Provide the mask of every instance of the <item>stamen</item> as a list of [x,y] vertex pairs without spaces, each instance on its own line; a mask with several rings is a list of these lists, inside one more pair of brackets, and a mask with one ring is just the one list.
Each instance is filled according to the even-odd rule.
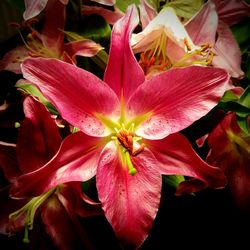
[[29,243],[28,231],[33,229],[33,226],[35,214],[38,208],[57,190],[57,187],[56,187],[43,194],[40,196],[32,198],[31,200],[20,209],[10,214],[9,217],[10,220],[14,221],[24,214],[25,213],[26,213],[25,224],[25,228],[23,242],[25,243]]

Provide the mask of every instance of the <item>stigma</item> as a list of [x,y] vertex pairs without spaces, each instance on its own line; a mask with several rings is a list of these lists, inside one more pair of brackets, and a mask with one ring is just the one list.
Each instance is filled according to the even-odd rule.
[[115,132],[116,132],[115,136],[112,136],[112,139],[115,139],[118,143],[119,147],[121,148],[122,154],[122,161],[128,168],[129,174],[134,175],[136,174],[136,170],[132,162],[131,157],[135,157],[144,151],[145,146],[142,142],[138,148],[138,143],[136,148],[135,146],[136,142],[142,139],[142,138],[135,135],[134,130],[134,123],[132,123],[128,129],[127,129],[123,123],[122,124],[120,129],[114,128]]

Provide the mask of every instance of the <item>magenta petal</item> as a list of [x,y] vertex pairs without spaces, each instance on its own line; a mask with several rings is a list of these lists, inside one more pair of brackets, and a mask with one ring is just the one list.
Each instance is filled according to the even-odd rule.
[[155,156],[158,161],[160,162],[159,167],[161,174],[172,175],[182,175],[196,178],[203,181],[207,185],[213,188],[220,188],[225,186],[226,182],[226,178],[223,173],[219,168],[211,166],[201,159],[198,155],[194,150],[189,142],[181,133],[176,133],[169,136],[162,140],[156,141],[147,140],[146,145],[151,149]]
[[[63,4],[58,0],[49,0],[45,9],[45,21],[42,29],[41,36],[42,41],[44,46],[55,53],[59,56],[61,55],[63,47],[64,41],[64,34],[62,30],[64,29],[65,21],[65,5]],[[55,15],[55,11],[56,9],[56,13]]]
[[[230,29],[227,25],[222,22],[219,22],[218,29],[217,28],[218,38],[214,46],[215,52],[215,56],[213,60],[213,65],[219,67],[226,69],[232,77],[238,78],[242,78],[244,76],[244,72],[241,69],[241,52],[239,46],[234,37]],[[230,51],[230,53],[227,52]]]
[[130,117],[136,117],[137,115],[149,113],[149,118],[139,126],[136,132],[138,135],[148,139],[161,139],[168,135],[179,131],[192,124],[192,123],[208,113],[217,103],[228,87],[228,75],[225,70],[208,67],[192,66],[190,67],[173,69],[155,76],[150,79],[140,86],[131,97],[128,104],[128,110]]
[[86,181],[92,178],[96,173],[96,169],[102,147],[99,147],[101,142],[99,137],[90,137],[81,132],[79,132],[69,136],[64,139],[58,152],[53,159],[41,168],[33,172],[20,176],[13,185],[11,192],[12,196],[15,197],[37,196],[60,184],[75,181]]
[[83,193],[82,189],[81,182],[73,182],[62,185],[60,188],[60,193],[58,197],[60,201],[68,211],[79,215],[82,217],[86,217],[98,215],[102,215],[103,213],[102,208],[101,210],[101,205],[99,202],[95,202],[88,197],[88,196]]
[[214,3],[212,1],[208,1],[207,3],[203,5],[202,9],[185,25],[186,29],[192,40],[196,45],[201,45],[209,43],[212,45],[215,43],[216,32],[218,23],[218,17]]
[[155,167],[158,163],[150,151],[146,150],[132,159],[133,164],[137,171],[135,175],[129,175],[126,167],[121,165],[121,163],[118,157],[116,146],[111,141],[104,149],[101,155],[96,177],[98,196],[102,204],[106,217],[111,224],[117,236],[124,245],[131,245],[134,247],[139,247],[147,236],[155,218],[159,206],[161,190],[161,176]]
[[131,34],[134,28],[138,25],[139,19],[136,7],[133,5],[127,8],[125,16],[115,23],[112,30],[110,51],[109,55],[109,59],[104,78],[104,81],[109,84],[118,96],[119,97],[123,96],[125,103],[129,97],[140,84],[144,82],[145,77],[143,72],[141,68],[137,62],[135,57],[131,49],[130,44],[130,40]]
[[41,91],[47,99],[51,101],[57,108],[64,119],[87,134],[95,136],[104,136],[110,133],[103,124],[96,116],[97,113],[111,118],[119,116],[120,108],[119,100],[110,87],[96,76],[89,72],[68,63],[63,62],[56,59],[33,58],[31,59],[27,59],[22,65],[22,71],[25,78],[36,85]]
[[[24,101],[24,108],[25,118],[21,125],[18,137],[17,146],[17,154],[19,166],[23,173],[27,173],[35,170],[41,167],[46,163],[52,158],[59,148],[62,140],[55,122],[51,117],[50,114],[43,104],[33,98],[34,97],[28,96]],[[32,136],[30,135],[32,130]]]
[[24,0],[26,9],[23,15],[24,20],[27,20],[32,18],[38,15],[45,7],[48,1],[49,0]]

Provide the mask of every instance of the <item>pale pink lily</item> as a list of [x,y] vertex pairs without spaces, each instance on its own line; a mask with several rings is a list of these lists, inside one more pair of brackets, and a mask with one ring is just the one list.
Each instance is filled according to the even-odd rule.
[[[47,232],[51,237],[55,245],[62,249],[66,249],[82,247],[89,247],[89,243],[84,230],[77,219],[77,216],[86,217],[101,214],[100,204],[93,201],[83,194],[80,183],[76,182],[61,185],[51,189],[44,193],[36,197],[28,197],[25,199],[12,199],[9,195],[9,187],[0,190],[2,204],[0,210],[0,233],[5,234],[14,234],[25,229],[24,242],[29,242],[28,231],[32,229],[34,220],[40,215]],[[34,171],[42,166],[50,160],[60,146],[62,140],[59,134],[58,128],[45,107],[39,102],[31,97],[27,97],[24,101],[24,110],[25,118],[21,123],[16,145],[0,142],[0,166],[6,178],[9,182],[11,186],[19,176]]]
[[24,10],[23,16],[24,20],[27,20],[37,16],[38,15],[43,11],[48,3],[49,2],[56,1],[60,1],[62,4],[67,5],[69,0],[24,0],[25,6],[25,12]]
[[[17,74],[21,74],[20,65],[22,61],[29,57],[43,57],[56,58],[75,64],[76,62],[76,56],[81,56],[90,57],[96,55],[103,47],[91,40],[87,39],[82,39],[82,40],[64,43],[64,38],[65,38],[63,30],[65,25],[65,5],[58,0],[49,0],[45,9],[45,21],[41,33],[34,30],[28,36],[27,40],[23,46],[19,46],[12,50],[7,53],[0,62],[0,70],[6,70],[11,71]],[[55,13],[55,8],[56,10],[56,16]]]
[[243,132],[238,126],[235,113],[228,113],[225,117],[215,128],[208,136],[208,144],[210,147],[210,151],[207,157],[207,162],[208,162],[222,169],[225,173],[228,179],[228,184],[231,191],[234,199],[239,208],[248,213],[250,208],[250,137]]
[[136,60],[129,43],[133,29],[137,26],[139,21],[136,7],[132,5],[127,10],[125,16],[113,25],[111,40],[110,56],[103,81],[91,73],[67,63],[54,59],[28,59],[22,65],[22,71],[25,78],[32,82],[39,88],[46,98],[54,104],[64,119],[82,131],[71,135],[65,139],[55,157],[46,165],[38,170],[18,178],[12,191],[12,196],[23,197],[29,194],[40,194],[61,183],[72,181],[86,181],[95,176],[99,200],[101,201],[106,217],[112,226],[118,238],[124,245],[131,245],[136,248],[140,246],[146,238],[151,228],[159,207],[162,183],[161,174],[169,175],[176,174],[195,177],[201,180],[208,186],[215,188],[223,187],[225,183],[225,178],[220,170],[207,164],[195,153],[187,139],[183,135],[176,133],[206,114],[211,108],[215,106],[227,87],[229,76],[224,70],[195,66],[170,70],[146,80],[144,74]]
[[92,0],[90,1],[105,5],[109,6],[113,6],[116,2],[116,0]]
[[[193,64],[197,64],[212,65],[216,67],[220,67],[226,69],[232,77],[238,78],[242,78],[244,74],[240,67],[241,63],[241,53],[239,47],[228,26],[218,19],[218,15],[216,11],[215,5],[212,1],[208,1],[195,16],[184,25],[180,22],[173,9],[167,8],[162,9],[158,15],[150,21],[141,33],[133,34],[131,42],[134,53],[142,52],[140,61],[143,68],[146,68],[146,73],[155,69],[159,71],[168,69],[171,67],[178,67]],[[215,38],[218,33],[218,39]]]
[[[185,26],[192,39],[195,44],[199,45],[203,44],[208,43],[213,47],[214,57],[212,61],[212,65],[226,69],[232,77],[237,78],[241,78],[244,76],[244,72],[241,69],[241,54],[240,49],[231,31],[227,25],[218,18],[218,15],[216,10],[215,5],[212,1],[208,1],[202,8]],[[218,37],[216,40],[216,35]]]

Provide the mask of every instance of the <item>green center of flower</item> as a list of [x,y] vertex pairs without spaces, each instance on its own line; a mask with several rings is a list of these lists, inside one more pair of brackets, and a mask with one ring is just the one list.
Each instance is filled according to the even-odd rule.
[[33,229],[33,225],[35,216],[37,209],[41,206],[57,191],[58,191],[59,187],[57,187],[52,189],[39,196],[33,198],[26,204],[23,207],[9,215],[10,222],[10,226],[9,230],[12,231],[15,229],[16,221],[20,220],[20,218],[25,218],[24,221],[24,225],[25,229],[23,241],[25,243],[29,243],[28,231]]

